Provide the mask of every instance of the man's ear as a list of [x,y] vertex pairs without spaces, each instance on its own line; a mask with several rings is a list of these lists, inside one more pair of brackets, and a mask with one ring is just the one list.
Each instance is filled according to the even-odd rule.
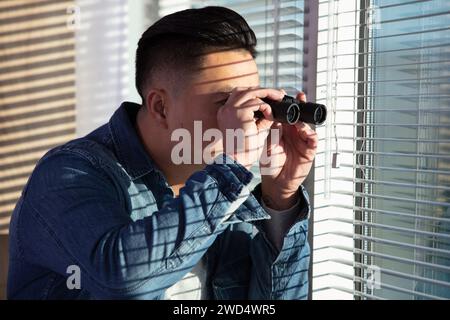
[[152,120],[156,121],[159,125],[166,129],[168,128],[167,117],[168,97],[165,91],[160,89],[152,89],[148,91],[145,100],[145,106],[146,110],[152,119]]

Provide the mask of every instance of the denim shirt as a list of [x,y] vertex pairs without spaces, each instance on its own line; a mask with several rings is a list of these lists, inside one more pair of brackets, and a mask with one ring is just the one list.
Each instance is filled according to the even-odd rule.
[[[250,193],[243,195],[253,176],[251,172],[226,156],[196,172],[187,180],[178,197],[175,197],[162,172],[150,158],[138,136],[135,125],[139,105],[125,101],[114,114],[109,122],[87,135],[50,150],[38,163],[27,183],[13,213],[10,226],[10,261],[7,293],[9,299],[163,299],[166,289],[178,282],[201,260],[205,266],[206,289],[211,299],[306,299],[308,294],[308,271],[310,251],[307,240],[308,222],[310,209],[308,195],[302,186],[299,191],[301,205],[296,220],[285,233],[282,247],[279,251],[268,239],[265,228],[271,216],[260,206],[261,191],[259,185]],[[67,284],[77,272],[80,286],[73,288]]]

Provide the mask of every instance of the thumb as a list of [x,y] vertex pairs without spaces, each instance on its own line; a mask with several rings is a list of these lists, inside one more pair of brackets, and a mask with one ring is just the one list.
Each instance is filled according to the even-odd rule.
[[296,99],[304,102],[307,102],[305,93],[304,92],[300,92],[296,95]]
[[272,126],[274,122],[270,120],[265,118],[262,118],[257,120],[256,124],[258,131],[258,132],[266,130],[269,130]]

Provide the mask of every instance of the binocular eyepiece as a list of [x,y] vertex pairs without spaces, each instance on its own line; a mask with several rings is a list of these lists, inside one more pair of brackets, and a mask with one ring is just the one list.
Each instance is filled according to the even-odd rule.
[[[262,99],[263,101],[271,106],[273,117],[278,121],[284,123],[294,124],[298,122],[303,122],[318,125],[322,124],[326,120],[327,110],[325,105],[309,102],[304,102],[296,99],[290,96],[285,95],[281,101],[276,101],[268,99]],[[262,118],[263,116],[262,112],[256,110],[255,115],[256,118]]]

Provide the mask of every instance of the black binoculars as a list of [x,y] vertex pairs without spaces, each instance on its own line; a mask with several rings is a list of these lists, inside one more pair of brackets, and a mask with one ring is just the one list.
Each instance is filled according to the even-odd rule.
[[[262,100],[271,106],[273,116],[275,120],[284,123],[294,124],[298,122],[303,122],[316,125],[320,125],[326,120],[327,110],[325,105],[309,102],[304,102],[296,99],[290,96],[285,95],[281,101],[276,101],[266,98]],[[255,115],[256,118],[262,118],[263,116],[262,112],[256,110]]]

